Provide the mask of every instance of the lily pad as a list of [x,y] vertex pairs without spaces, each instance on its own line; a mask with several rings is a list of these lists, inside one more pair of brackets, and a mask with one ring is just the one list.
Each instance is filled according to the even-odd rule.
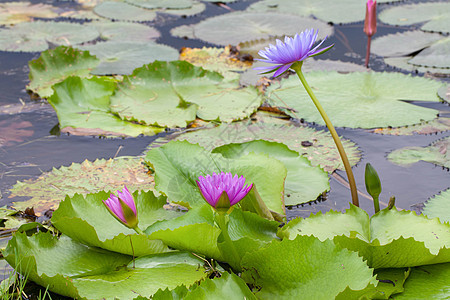
[[10,198],[15,197],[32,197],[28,200],[23,202],[14,202],[13,205],[17,210],[24,210],[28,207],[33,207],[36,214],[39,216],[49,209],[56,209],[61,201],[68,195],[72,196],[76,194],[86,195],[90,193],[106,190],[114,191],[122,189],[125,184],[131,192],[138,189],[145,191],[154,189],[153,177],[147,174],[146,168],[142,163],[142,158],[132,157],[121,157],[113,159],[99,159],[92,162],[86,160],[80,164],[74,163],[68,167],[63,166],[58,169],[54,169],[50,172],[42,174],[39,178],[16,183],[11,190]]
[[94,27],[74,23],[60,22],[50,22],[36,21],[34,22],[24,22],[18,24],[13,27],[0,29],[0,50],[16,52],[39,52],[48,49],[50,45],[63,45],[70,46],[93,40],[99,37],[99,33]]
[[90,73],[97,75],[109,75],[113,74],[130,75],[133,71],[135,69],[156,60],[169,61],[178,59],[179,53],[175,48],[150,42],[144,43],[140,42],[138,43],[131,41],[130,42],[124,41],[110,41],[106,42],[100,42],[94,45],[79,46],[79,49],[86,50],[100,59],[100,64]]
[[206,8],[205,4],[199,1],[192,0],[192,5],[190,8],[180,9],[172,9],[156,10],[160,13],[172,15],[177,16],[187,17],[196,15],[202,13]]
[[446,86],[441,87],[438,91],[438,95],[441,99],[441,100],[450,104],[450,84],[446,84],[448,85]]
[[[306,79],[335,126],[358,128],[396,127],[416,124],[425,120],[430,121],[437,117],[439,111],[409,104],[403,101],[414,100],[429,102],[439,102],[436,92],[443,84],[430,79],[407,76],[400,73],[362,73],[356,72],[348,74],[340,74],[336,72],[311,72],[307,74]],[[271,104],[278,107],[283,111],[296,118],[303,118],[307,121],[325,125],[322,118],[297,77],[292,76],[281,81],[279,85],[271,85],[266,92]]]
[[423,161],[429,162],[446,168],[450,168],[450,137],[446,137],[433,143],[427,147],[407,147],[393,151],[386,157],[391,161],[397,164],[402,165],[409,165],[417,162],[422,160]]
[[[151,239],[146,235],[138,234],[132,229],[125,226],[112,216],[102,201],[109,198],[109,193],[101,191],[97,193],[84,196],[76,194],[72,197],[68,197],[60,203],[59,208],[54,212],[51,220],[53,225],[60,231],[75,240],[83,244],[125,254],[139,256],[151,254],[167,252],[171,251],[162,241]],[[166,198],[162,196],[156,197],[151,190],[150,192],[133,193],[133,197],[135,201],[139,221],[138,228],[145,229],[158,221],[169,219],[179,216],[181,213],[171,210],[165,210],[163,206],[167,203]],[[128,239],[130,242],[123,242]]]
[[212,153],[220,153],[227,158],[238,158],[246,155],[250,153],[257,153],[266,154],[282,162],[287,170],[287,174],[285,184],[285,205],[296,205],[314,200],[320,195],[330,189],[328,178],[328,174],[322,169],[312,166],[309,160],[301,156],[296,152],[288,148],[284,144],[259,140],[237,144],[229,144],[214,149]]
[[[299,153],[311,161],[313,166],[319,166],[330,172],[343,167],[339,154],[330,134],[327,132],[319,131],[306,127],[298,127],[288,123],[286,125],[261,123],[236,122],[229,125],[223,124],[214,128],[192,131],[179,134],[173,134],[167,137],[157,139],[149,146],[152,148],[157,147],[171,140],[185,140],[191,143],[197,143],[209,150],[224,145],[232,143],[241,143],[260,139],[274,142],[283,143],[293,150]],[[345,139],[341,139],[352,166],[360,160],[361,156],[360,152],[354,143]]]
[[201,67],[206,70],[218,72],[227,80],[234,80],[239,78],[241,73],[252,66],[251,62],[240,61],[238,57],[231,52],[231,47],[228,46],[223,48],[210,48],[204,47],[200,49],[196,48],[182,48],[180,55],[180,60],[188,61],[190,63],[196,66]]
[[389,24],[402,26],[403,25],[411,25],[419,23],[423,23],[420,28],[425,31],[439,32],[446,33],[450,33],[450,3],[444,2],[432,2],[428,3],[421,3],[397,6],[383,10],[379,15],[379,19],[383,22]]
[[95,22],[91,23],[100,33],[101,38],[108,41],[129,42],[138,42],[143,43],[155,40],[160,37],[159,31],[152,27],[143,24],[126,22]]
[[184,61],[176,61],[168,62],[154,61],[156,62],[135,70],[131,76],[126,76],[116,92],[111,98],[111,110],[126,120],[137,121],[144,124],[173,127],[184,127],[197,116],[204,120],[219,120],[223,122],[229,122],[249,117],[260,105],[262,101],[262,97],[254,87],[240,87],[237,81],[233,82],[225,81],[220,74],[202,69]]
[[371,49],[371,53],[381,56],[388,57],[407,56],[412,54],[425,48],[442,39],[442,35],[435,33],[426,33],[422,31],[413,31],[399,32],[394,34],[390,34],[375,38],[372,42]]
[[[28,278],[44,287],[48,286],[50,291],[73,298],[102,299],[133,299],[137,294],[148,297],[155,293],[161,288],[173,289],[179,285],[190,285],[206,277],[207,273],[202,270],[203,261],[188,253],[178,252],[143,256],[131,261],[133,257],[100,249],[90,248],[76,242],[65,236],[58,239],[49,233],[42,233],[29,237],[24,233],[18,233],[13,238],[4,254],[8,262],[23,274],[28,274]],[[21,264],[15,264],[19,259]]]
[[[269,0],[265,0],[254,3],[247,10],[254,12],[274,12],[298,15],[304,17],[310,17],[312,16],[326,22],[330,22],[339,24],[356,22],[364,20],[365,4],[363,1],[344,0],[338,1],[317,0],[313,1],[304,0],[296,1]],[[314,28],[318,28],[311,25],[310,27]]]
[[371,268],[394,268],[409,267],[446,262],[450,262],[450,223],[441,223],[436,219],[431,220],[424,216],[410,211],[398,211],[394,209],[386,209],[382,210],[370,218],[366,211],[352,205],[345,213],[330,211],[325,214],[319,213],[306,219],[298,218],[290,222],[280,230],[278,235],[283,238],[295,239],[297,235],[307,236],[312,235],[323,241],[330,239],[340,246],[359,253]]
[[242,265],[244,270],[242,277],[246,282],[254,285],[259,288],[255,295],[260,299],[333,299],[337,297],[344,299],[358,299],[356,295],[373,289],[377,282],[373,274],[373,270],[369,268],[362,258],[355,253],[341,248],[330,241],[322,241],[312,236],[298,236],[293,240],[284,240],[280,242],[275,241],[266,247],[248,254],[243,258]]
[[116,87],[116,82],[108,77],[85,79],[77,77],[68,77],[67,79],[53,86],[54,92],[48,100],[55,110],[58,116],[60,128],[62,132],[69,132],[76,135],[93,135],[116,136],[137,136],[141,134],[148,135],[154,135],[162,131],[163,128],[142,125],[122,120],[110,111],[110,97],[113,93]]
[[159,8],[164,9],[184,9],[189,8],[193,5],[191,0],[125,0],[127,3],[140,7],[148,9],[155,9]]
[[35,4],[28,2],[8,2],[0,4],[0,25],[10,25],[19,23],[24,22],[31,21],[35,18],[56,18],[58,15],[56,7],[46,4],[41,3]]
[[393,57],[385,58],[384,61],[386,64],[399,69],[408,71],[414,73],[431,73],[431,74],[436,76],[437,77],[443,77],[440,75],[442,75],[446,76],[450,74],[450,69],[448,68],[437,68],[423,67],[407,63],[414,57],[410,56],[407,56],[409,57]]
[[98,15],[102,17],[114,20],[127,21],[138,21],[136,22],[153,21],[156,17],[156,12],[153,10],[149,10],[145,9],[123,2],[106,1],[101,3],[94,7],[94,12]]
[[405,284],[405,290],[403,293],[395,295],[395,299],[419,299],[423,300],[430,299],[448,299],[450,291],[450,284],[448,279],[450,276],[450,263],[446,263],[444,264],[438,264],[418,267],[412,269],[409,277]]
[[422,213],[428,217],[433,218],[438,217],[441,222],[450,222],[450,189],[447,189],[439,194],[434,196],[427,201],[423,210]]
[[171,30],[171,35],[194,37],[213,44],[225,46],[230,44],[236,45],[242,42],[258,39],[264,39],[275,36],[292,35],[296,33],[312,27],[318,29],[320,34],[319,38],[322,39],[326,36],[333,34],[333,28],[323,22],[313,19],[290,15],[273,13],[232,12],[227,14],[209,18],[197,24],[182,27],[182,32],[177,27]]
[[[408,63],[421,66],[441,68],[450,68],[450,37],[446,37],[436,42],[429,47],[422,51],[418,54],[408,61]],[[449,23],[450,26],[450,20]]]
[[425,134],[429,134],[438,133],[450,130],[450,118],[440,117],[428,122],[423,122],[419,124],[408,126],[392,128],[379,128],[372,130],[372,132],[387,135],[404,135]]
[[90,55],[87,51],[81,51],[72,47],[60,46],[59,47],[42,52],[39,58],[29,62],[29,74],[30,82],[27,86],[27,89],[37,94],[42,98],[46,98],[52,95],[53,93],[52,85],[62,81],[66,78],[70,76],[88,77],[91,70],[99,64],[99,60],[94,56]]
[[378,284],[376,288],[377,292],[368,299],[390,299],[391,295],[400,293],[404,291],[404,285],[410,273],[411,268],[392,268],[390,269],[381,269],[375,270],[376,276],[377,276]]

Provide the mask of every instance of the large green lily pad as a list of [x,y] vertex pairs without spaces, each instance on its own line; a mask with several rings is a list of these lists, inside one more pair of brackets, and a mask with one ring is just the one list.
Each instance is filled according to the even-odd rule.
[[270,142],[262,140],[257,140],[246,143],[232,144],[225,145],[214,149],[212,153],[220,153],[227,158],[238,158],[246,155],[250,153],[257,153],[266,154],[282,162],[287,170],[287,174],[285,184],[285,205],[296,205],[314,200],[320,195],[329,190],[328,174],[322,169],[318,167],[313,167],[308,159],[299,155],[300,154],[290,149],[285,145],[280,143]]
[[68,77],[63,81],[53,86],[54,92],[48,100],[55,110],[58,116],[61,131],[77,135],[93,135],[116,136],[137,136],[141,134],[148,135],[154,135],[162,131],[163,128],[142,125],[122,120],[111,112],[110,107],[110,97],[116,89],[116,84],[115,80],[107,77],[86,79],[78,77]]
[[379,19],[384,23],[396,25],[410,25],[418,23],[422,23],[421,28],[422,30],[427,31],[450,33],[450,3],[444,2],[431,2],[429,3],[421,3],[397,6],[384,10],[379,15]]
[[450,168],[450,137],[446,137],[433,143],[429,146],[425,147],[407,147],[393,151],[386,157],[391,161],[397,164],[402,165],[409,165],[417,162],[422,160],[423,161],[429,162],[446,168]]
[[333,299],[338,296],[342,299],[357,299],[357,295],[370,291],[377,283],[372,270],[367,265],[356,253],[341,248],[330,241],[322,241],[312,236],[298,236],[293,240],[274,241],[269,246],[248,254],[243,258],[242,265],[244,271],[241,278],[259,288],[256,296],[260,299]]
[[[348,74],[340,74],[336,72],[310,72],[305,77],[326,112],[335,126],[357,128],[395,127],[415,124],[435,119],[438,114],[437,110],[417,106],[406,103],[405,100],[416,100],[428,102],[439,102],[436,92],[443,84],[430,79],[407,76],[400,73],[382,73],[356,72]],[[324,126],[324,122],[318,111],[297,77],[291,76],[278,84],[273,84],[267,89],[266,93],[271,104],[278,107],[283,111],[296,118],[302,118],[309,122],[315,122]]]
[[204,120],[219,120],[223,122],[229,122],[249,117],[262,102],[262,98],[255,87],[240,87],[238,82],[225,81],[221,75],[215,72],[210,72],[184,61],[178,61],[166,62],[157,61],[135,70],[132,75],[126,76],[111,99],[111,109],[125,120],[137,121],[144,124],[173,127],[184,127],[190,122],[194,120],[196,116]]
[[[319,131],[306,127],[298,127],[286,121],[281,124],[257,123],[253,124],[246,122],[238,122],[227,125],[223,124],[214,128],[191,131],[179,134],[173,134],[167,137],[157,139],[149,146],[153,148],[166,143],[171,140],[185,140],[191,143],[197,143],[209,150],[224,145],[232,143],[242,143],[260,139],[274,142],[283,143],[293,150],[299,153],[310,160],[313,166],[319,166],[330,172],[343,167],[338,151],[331,136],[328,132]],[[345,139],[341,139],[352,166],[360,160],[361,155],[356,145],[352,142]]]
[[156,60],[169,61],[178,59],[179,53],[175,48],[150,42],[142,43],[143,42],[111,41],[103,42],[92,45],[80,46],[79,49],[86,50],[100,59],[100,64],[90,73],[97,75],[109,75],[113,74],[130,75],[133,71],[135,69]]
[[[304,17],[310,17],[312,16],[326,22],[339,23],[350,23],[364,20],[365,2],[361,1],[346,0],[334,1],[320,0],[310,1],[306,0],[294,1],[272,0],[265,0],[254,3],[247,10],[254,12],[273,12],[298,15]],[[312,29],[317,27],[311,25]]]
[[143,256],[131,261],[133,257],[100,249],[87,247],[72,240],[64,235],[59,239],[49,233],[42,233],[29,237],[24,233],[17,233],[10,242],[5,252],[5,256],[8,262],[23,274],[28,274],[28,279],[48,288],[50,291],[73,298],[102,299],[134,299],[136,294],[149,297],[160,289],[173,289],[180,285],[191,285],[207,276],[202,267],[203,261],[188,253],[178,252]]
[[56,7],[46,4],[41,3],[35,4],[28,2],[20,2],[8,2],[0,4],[0,25],[10,25],[28,21],[31,21],[35,18],[46,18],[48,19],[57,17],[58,15]]
[[425,215],[430,218],[438,217],[441,222],[450,222],[450,189],[446,189],[448,190],[443,191],[439,194],[432,197],[426,202],[422,212]]
[[213,44],[225,46],[230,44],[235,45],[244,42],[259,39],[266,39],[275,36],[293,35],[296,33],[312,27],[319,30],[319,38],[322,39],[326,36],[333,34],[333,28],[325,23],[318,20],[285,14],[269,13],[234,12],[227,14],[209,18],[197,24],[172,29],[171,34],[177,36],[186,36],[199,39]]
[[42,98],[47,98],[53,94],[52,86],[70,76],[88,77],[92,69],[94,69],[100,62],[96,57],[91,55],[86,51],[81,51],[72,47],[60,46],[59,47],[42,52],[39,58],[29,62],[29,74],[30,82],[27,86],[28,89],[37,94]]
[[74,45],[93,40],[99,37],[99,33],[94,27],[80,24],[63,22],[50,22],[37,21],[33,22],[25,22],[17,24],[13,27],[0,29],[0,50],[16,52],[39,52],[48,49],[50,45],[65,45],[67,46]]
[[293,239],[298,235],[312,235],[323,241],[328,239],[332,240],[340,246],[359,253],[371,268],[392,268],[409,267],[446,262],[450,262],[450,223],[441,223],[436,219],[431,220],[424,216],[410,211],[401,211],[385,209],[371,217],[363,210],[352,205],[345,213],[330,211],[325,214],[319,213],[306,219],[298,218],[290,222],[279,231],[279,237]]
[[49,209],[56,209],[61,201],[68,195],[71,196],[78,194],[85,195],[105,190],[113,191],[122,189],[125,184],[131,192],[138,189],[145,191],[154,189],[153,177],[147,174],[142,158],[132,157],[120,157],[113,159],[101,159],[91,162],[87,160],[80,164],[74,163],[68,167],[63,166],[58,169],[54,169],[50,172],[42,174],[39,178],[16,183],[11,190],[10,198],[15,197],[26,197],[31,199],[26,201],[14,202],[13,205],[17,210],[24,210],[28,207],[33,207],[36,214],[39,216]]
[[125,21],[138,21],[136,22],[153,21],[156,17],[156,11],[152,10],[145,9],[123,2],[104,1],[94,7],[94,12],[98,15],[102,17],[114,20]]

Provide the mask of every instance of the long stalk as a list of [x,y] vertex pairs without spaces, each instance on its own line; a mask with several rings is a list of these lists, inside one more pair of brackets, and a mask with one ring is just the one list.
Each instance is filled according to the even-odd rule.
[[370,53],[371,43],[371,36],[368,36],[368,39],[366,51],[365,66],[367,68],[368,68],[369,62]]
[[340,139],[335,129],[326,113],[318,100],[307,82],[301,70],[302,65],[302,61],[294,63],[291,67],[294,71],[295,70],[299,78],[310,97],[318,110],[331,134],[334,141],[336,145],[344,165],[347,175],[351,191],[352,200],[352,204],[359,207],[359,202],[357,190],[353,173],[345,151]]
[[235,270],[240,271],[240,261],[241,259],[229,235],[228,230],[228,220],[229,216],[225,213],[215,212],[215,220],[222,233],[223,241],[226,246],[226,247],[229,252],[225,253],[222,253],[232,258],[232,262],[228,262]]

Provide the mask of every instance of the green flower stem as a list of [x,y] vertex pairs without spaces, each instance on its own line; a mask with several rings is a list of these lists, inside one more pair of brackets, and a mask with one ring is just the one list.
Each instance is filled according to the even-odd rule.
[[228,257],[232,259],[232,262],[228,262],[233,268],[239,271],[240,271],[240,263],[241,259],[229,235],[228,230],[229,215],[227,213],[219,212],[216,211],[214,215],[215,216],[215,220],[222,233],[222,235],[226,249],[230,252],[227,252],[224,256]]
[[137,227],[133,227],[133,228],[136,232],[136,233],[144,235],[145,234],[140,228],[136,226]]
[[301,70],[302,65],[302,61],[296,62],[290,67],[295,70],[299,78],[310,97],[318,110],[331,134],[334,141],[337,147],[345,168],[347,175],[351,191],[352,200],[352,204],[359,207],[359,203],[356,185],[353,173],[345,151],[340,139],[335,129],[320,103],[314,94],[312,90],[308,84]]
[[379,198],[378,196],[373,196],[372,199],[373,197],[374,207],[375,213],[379,212],[380,211]]

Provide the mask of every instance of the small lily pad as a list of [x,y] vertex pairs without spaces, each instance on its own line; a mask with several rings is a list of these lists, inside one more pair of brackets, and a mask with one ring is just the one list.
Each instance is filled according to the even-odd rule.
[[114,20],[143,22],[146,21],[153,21],[156,17],[156,12],[153,10],[149,10],[145,9],[123,2],[117,2],[107,1],[101,3],[94,7],[94,12],[100,16],[103,17]]
[[[337,1],[319,0],[311,1],[305,0],[295,1],[273,0],[265,0],[254,3],[247,10],[254,12],[274,12],[297,15],[304,17],[314,17],[326,22],[339,23],[350,23],[364,20],[365,5],[364,1],[343,0]],[[312,24],[310,27],[315,28]]]
[[90,73],[97,75],[109,75],[113,74],[128,75],[135,69],[156,60],[169,61],[178,59],[179,54],[175,48],[150,42],[145,43],[127,42],[121,42],[113,40],[115,41],[101,42],[94,45],[80,46],[79,49],[86,50],[100,59],[100,64]]
[[94,22],[90,23],[100,32],[100,37],[105,40],[109,41],[126,42],[138,42],[143,43],[155,40],[160,37],[159,31],[152,27],[143,24],[126,22]]
[[450,69],[448,68],[435,68],[423,67],[407,63],[414,57],[409,56],[407,57],[393,57],[385,58],[384,61],[386,64],[399,69],[408,71],[414,73],[420,72],[421,73],[430,73],[431,75],[435,75],[438,77],[443,77],[440,75],[442,75],[446,76],[450,74]]
[[429,47],[422,51],[418,54],[408,61],[408,63],[421,66],[441,68],[446,68],[450,69],[450,37],[446,37],[434,43]]
[[450,3],[446,2],[430,2],[428,3],[421,3],[397,6],[383,10],[379,15],[379,19],[383,22],[389,24],[402,26],[403,25],[411,25],[419,23],[424,23],[420,26],[422,30],[435,32],[450,33]]
[[396,150],[390,153],[387,157],[390,161],[400,165],[409,165],[417,162],[422,160],[423,161],[429,162],[446,168],[450,168],[450,137],[446,137],[433,143],[427,147],[408,147]]
[[441,100],[450,104],[450,84],[446,84],[448,85],[446,86],[441,87],[438,91],[438,95],[441,99]]
[[99,159],[92,162],[86,160],[82,164],[74,163],[67,167],[63,166],[57,169],[44,173],[38,178],[16,183],[10,190],[11,194],[8,198],[19,197],[26,197],[31,199],[19,202],[14,202],[13,205],[17,210],[24,210],[28,207],[33,207],[36,215],[40,216],[46,211],[50,209],[56,209],[61,201],[68,195],[72,196],[77,193],[83,195],[105,190],[110,191],[122,190],[124,184],[132,192],[138,189],[143,191],[154,190],[154,184],[153,177],[147,174],[147,170],[143,163],[142,158],[132,157],[121,157],[113,159]]
[[63,45],[70,46],[93,40],[99,37],[99,32],[93,27],[74,23],[60,22],[51,22],[36,21],[34,22],[24,22],[18,24],[13,27],[0,29],[0,50],[16,52],[39,52],[48,49],[50,45]]
[[41,3],[35,4],[28,2],[8,2],[0,4],[0,25],[10,25],[19,23],[24,22],[31,21],[35,18],[48,18],[46,19],[54,18],[58,17],[57,8],[51,5]]
[[440,117],[431,121],[423,122],[419,124],[408,126],[392,128],[379,128],[372,130],[372,132],[381,134],[390,135],[404,135],[425,134],[429,134],[438,133],[450,130],[450,118]]
[[434,196],[427,201],[423,210],[422,213],[428,217],[433,218],[438,217],[441,222],[450,222],[450,189],[444,191],[439,194]]
[[[343,168],[339,154],[330,134],[328,132],[318,131],[308,127],[299,127],[292,125],[287,125],[263,123],[259,123],[251,124],[247,122],[236,122],[228,125],[223,124],[214,128],[192,131],[179,134],[174,134],[167,137],[157,139],[149,146],[153,148],[166,143],[171,140],[186,140],[192,143],[197,143],[209,150],[224,145],[234,143],[241,143],[260,139],[286,144],[290,149],[299,153],[311,161],[313,166],[319,166],[323,168],[328,172],[332,172],[338,168]],[[350,165],[354,165],[361,159],[361,154],[356,145],[352,142],[345,139],[341,139],[350,161]]]
[[127,3],[140,7],[148,9],[155,9],[159,8],[164,9],[184,9],[189,8],[193,5],[191,0],[125,0]]
[[192,5],[190,8],[180,9],[170,9],[158,10],[159,13],[161,13],[178,16],[184,16],[188,17],[189,16],[193,16],[202,13],[206,8],[205,4],[199,1],[193,1],[195,0],[192,1]]
[[232,12],[227,14],[209,18],[197,24],[182,27],[183,31],[177,28],[171,30],[171,35],[193,37],[213,44],[225,46],[230,44],[236,45],[242,42],[258,39],[265,39],[276,36],[292,35],[311,27],[315,28],[319,30],[319,38],[322,39],[326,36],[333,34],[333,28],[325,23],[318,20],[285,14],[269,13]]
[[[442,85],[441,83],[430,79],[409,76],[399,73],[391,73],[357,72],[346,74],[340,74],[336,72],[311,72],[304,76],[335,126],[358,128],[396,127],[417,124],[425,120],[430,121],[436,118],[438,114],[437,110],[421,107],[404,102],[404,100],[416,100],[428,102],[439,102],[436,92]],[[303,118],[308,122],[313,122],[324,125],[323,120],[307,93],[296,76],[292,76],[276,84],[271,85],[266,92],[270,103],[295,118]]]

